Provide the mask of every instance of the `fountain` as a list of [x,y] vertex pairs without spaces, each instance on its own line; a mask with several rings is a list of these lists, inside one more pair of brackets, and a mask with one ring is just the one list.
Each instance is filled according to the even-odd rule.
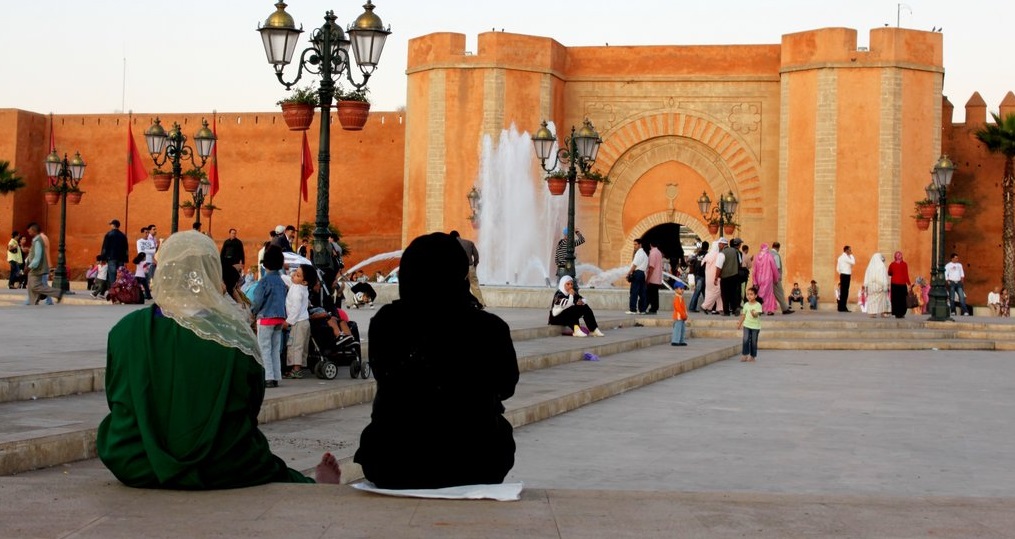
[[477,244],[481,257],[477,275],[481,283],[491,285],[545,286],[548,279],[555,282],[556,268],[553,262],[553,251],[566,221],[567,197],[550,195],[533,163],[534,155],[530,135],[526,132],[520,134],[512,123],[511,128],[502,131],[496,145],[489,135],[483,137],[480,171],[477,183],[482,193],[482,209]]

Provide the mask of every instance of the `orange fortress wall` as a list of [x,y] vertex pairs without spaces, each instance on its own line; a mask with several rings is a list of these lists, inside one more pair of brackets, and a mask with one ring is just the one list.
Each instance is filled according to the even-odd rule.
[[[986,155],[971,133],[985,122],[987,106],[977,94],[969,101],[966,124],[951,123],[952,106],[943,98],[943,36],[939,33],[884,27],[870,31],[869,47],[858,48],[855,29],[828,28],[785,35],[778,44],[719,46],[566,47],[550,38],[495,32],[480,34],[476,53],[466,52],[463,34],[433,33],[409,41],[407,114],[373,113],[365,131],[352,133],[333,128],[331,217],[355,251],[354,260],[401,247],[418,234],[439,230],[471,230],[467,194],[478,178],[482,137],[489,135],[496,144],[503,129],[535,130],[543,118],[555,121],[559,133],[589,117],[604,139],[595,167],[612,178],[593,198],[578,198],[578,226],[589,240],[579,254],[601,268],[626,264],[632,240],[658,224],[676,222],[713,241],[695,202],[703,191],[714,201],[729,190],[741,201],[735,220],[754,253],[760,243],[782,242],[788,281],[819,281],[825,301],[832,301],[836,258],[845,244],[852,245],[858,259],[856,273],[862,275],[873,253],[905,252],[913,277],[929,273],[931,233],[918,231],[912,218],[914,202],[923,198],[929,170],[942,152],[950,154],[958,166],[952,191],[978,204],[948,237],[948,250],[959,252],[968,266],[970,300],[979,304],[1000,274],[1000,157]],[[216,238],[235,226],[252,252],[274,224],[296,222],[300,139],[273,112],[218,115],[222,185],[212,226]],[[82,187],[87,193],[81,206],[68,209],[70,264],[79,270],[94,256],[111,217],[125,218],[125,115],[55,116],[56,143],[62,152],[80,150],[89,164]],[[32,186],[0,200],[0,227],[22,227],[30,220],[40,219],[55,238],[58,215],[41,200],[42,162],[47,152],[48,116],[0,108],[0,159],[10,159]],[[151,221],[168,230],[170,198],[145,182],[130,197],[129,237]],[[201,115],[166,115],[164,124],[180,121],[189,137],[199,127]],[[134,115],[134,134],[139,146],[154,114]],[[315,181],[300,219],[313,221]],[[1009,93],[1000,111],[1015,112],[1015,96]],[[669,183],[678,186],[672,208],[666,194]],[[317,124],[308,132],[316,150]]]

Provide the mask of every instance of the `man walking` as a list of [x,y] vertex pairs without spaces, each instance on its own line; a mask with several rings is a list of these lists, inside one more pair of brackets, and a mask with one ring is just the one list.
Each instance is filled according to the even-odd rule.
[[43,295],[55,298],[59,304],[63,294],[61,290],[48,285],[45,279],[48,275],[50,270],[46,242],[38,224],[33,222],[28,225],[28,233],[32,240],[32,244],[29,254],[29,260],[27,264],[28,278],[28,305],[37,305]]
[[11,289],[15,288],[15,283],[20,282],[20,274],[22,270],[23,259],[20,247],[20,233],[16,230],[11,233],[11,239],[8,244],[7,258],[10,268],[10,272],[8,282],[8,288]]
[[709,246],[708,242],[702,242],[699,248],[692,257],[689,266],[689,272],[694,275],[695,281],[695,287],[688,309],[691,312],[697,313],[699,301],[703,302],[704,296],[706,274],[705,267],[704,258],[708,253]]
[[109,222],[111,229],[105,234],[101,248],[100,255],[105,256],[107,260],[108,270],[107,280],[110,290],[115,281],[118,268],[124,265],[128,258],[128,244],[126,235],[119,230],[120,223],[116,218]]
[[243,242],[237,238],[237,229],[231,228],[228,233],[229,237],[224,241],[220,254],[223,264],[234,266],[242,275],[245,262],[245,256]]
[[850,246],[846,245],[843,249],[843,252],[838,259],[837,264],[837,271],[839,275],[840,293],[838,301],[838,312],[850,312],[847,307],[850,290],[850,283],[852,270],[855,263],[855,259]]
[[649,242],[650,249],[648,255],[648,268],[646,274],[647,296],[647,314],[656,314],[659,308],[659,292],[662,287],[663,279],[663,259],[662,254],[653,240]]
[[142,254],[145,258],[138,264],[141,268],[143,275],[139,276],[136,271],[135,276],[137,281],[142,287],[144,293],[145,299],[152,299],[149,283],[149,277],[150,273],[149,269],[150,265],[154,260],[155,248],[155,243],[150,238],[148,226],[140,229],[140,236],[136,241],[136,248],[139,258]]
[[467,254],[469,261],[469,270],[468,277],[470,284],[470,292],[477,301],[477,306],[481,309],[485,306],[479,285],[477,273],[477,268],[479,260],[479,254],[474,242],[466,239],[462,238],[457,230],[451,230],[450,235],[458,240]]
[[286,226],[278,225],[275,229],[276,235],[272,241],[272,244],[281,248],[283,253],[290,252],[290,253],[295,252],[292,246],[297,231],[293,225]]
[[741,303],[741,285],[743,281],[740,275],[740,270],[742,263],[740,247],[743,241],[739,238],[733,238],[726,247],[722,249],[716,261],[716,271],[713,277],[715,285],[719,285],[723,306],[723,316],[739,316]]
[[773,257],[777,270],[773,287],[773,293],[778,304],[784,315],[793,313],[794,312],[787,303],[785,294],[782,282],[784,270],[783,263],[780,252],[781,244],[777,241],[772,243],[770,252]]
[[646,273],[649,263],[647,250],[643,248],[641,239],[634,240],[635,246],[635,250],[627,278],[630,283],[629,298],[629,309],[625,314],[644,314],[647,309],[647,300]]
[[965,316],[969,314],[964,291],[964,270],[957,253],[951,253],[950,262],[946,264],[944,268],[945,276],[949,291],[949,312],[954,315],[956,306],[955,301],[957,295],[961,307],[960,316]]

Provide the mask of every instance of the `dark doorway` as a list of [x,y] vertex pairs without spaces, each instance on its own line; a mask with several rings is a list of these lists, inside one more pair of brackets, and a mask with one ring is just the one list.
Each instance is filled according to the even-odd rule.
[[684,256],[684,251],[681,241],[681,225],[674,223],[665,223],[652,228],[642,235],[642,239],[657,246],[662,253],[663,257],[669,260],[671,268],[681,267],[685,265]]

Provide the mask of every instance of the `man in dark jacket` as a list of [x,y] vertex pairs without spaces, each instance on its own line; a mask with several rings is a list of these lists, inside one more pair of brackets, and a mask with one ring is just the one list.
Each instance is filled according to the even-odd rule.
[[106,257],[108,267],[107,274],[107,278],[110,289],[116,279],[117,270],[126,263],[128,256],[128,244],[126,235],[119,230],[120,223],[116,218],[109,222],[111,229],[105,234],[101,248],[100,255]]
[[233,228],[229,230],[229,238],[224,241],[222,247],[220,256],[224,265],[235,266],[242,276],[245,260],[244,247],[242,241],[237,238],[237,230]]

